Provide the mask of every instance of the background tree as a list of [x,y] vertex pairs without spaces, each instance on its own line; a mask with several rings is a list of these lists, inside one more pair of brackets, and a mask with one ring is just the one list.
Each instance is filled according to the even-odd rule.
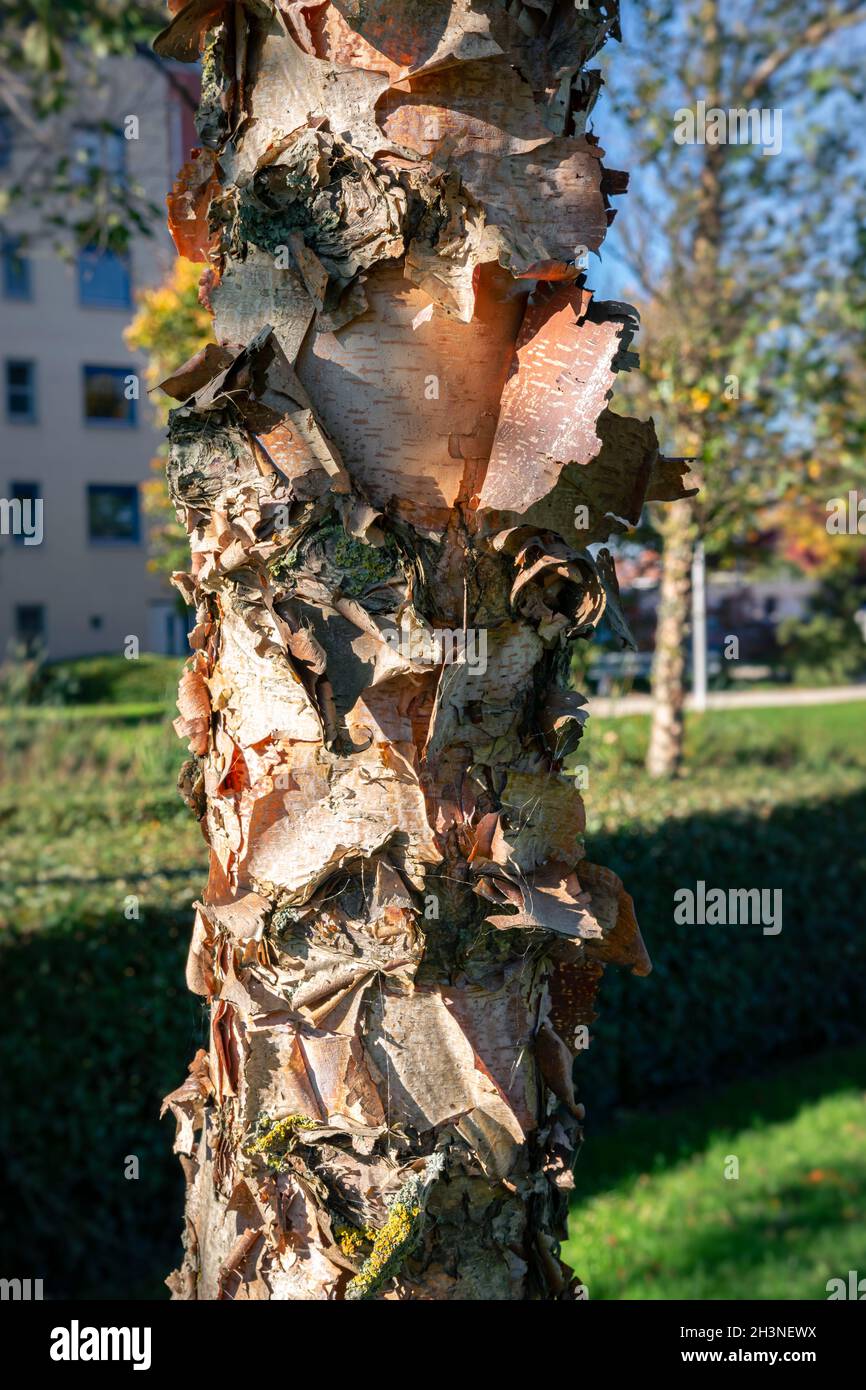
[[[866,234],[860,226],[850,277],[821,291],[815,306],[827,331],[798,362],[801,377],[800,394],[813,403],[814,437],[804,476],[790,486],[769,516],[781,553],[817,577],[819,584],[804,621],[788,620],[780,624],[779,639],[783,661],[798,679],[815,684],[840,684],[861,678],[866,670],[866,497],[866,278],[863,273],[866,254]],[[844,512],[844,529],[839,526],[839,511]]]
[[217,339],[162,383],[174,400],[168,473],[171,495],[191,541],[192,567],[177,583],[197,611],[176,725],[191,745],[182,785],[210,845],[210,874],[189,950],[188,984],[208,1000],[212,1032],[184,1084],[168,1098],[187,1179],[185,1261],[170,1282],[176,1298],[568,1299],[575,1288],[557,1253],[582,1115],[571,1079],[606,963],[649,969],[630,899],[617,876],[584,857],[582,798],[562,765],[582,734],[583,700],[567,687],[568,639],[589,637],[603,613],[626,639],[610,553],[587,549],[638,519],[644,500],[682,496],[682,465],[660,457],[652,426],[607,411],[616,372],[632,364],[629,307],[593,301],[579,264],[606,234],[609,194],[625,188],[584,126],[600,82],[587,63],[618,24],[612,3],[477,4],[451,0],[225,5],[190,0],[155,43],[160,55],[192,61],[203,47],[202,151],[183,169],[170,205],[178,250],[202,263]]
[[[648,765],[655,775],[670,775],[681,759],[692,553],[698,535],[715,554],[757,528],[761,509],[810,481],[822,396],[833,392],[840,359],[825,340],[837,341],[843,325],[836,291],[857,254],[856,228],[862,223],[863,158],[857,137],[862,111],[866,8],[862,3],[690,0],[630,6],[622,75],[609,94],[622,125],[628,162],[642,172],[630,213],[616,228],[647,330],[640,377],[632,377],[626,397],[643,408],[650,401],[667,449],[694,457],[700,495],[658,520],[664,548],[653,678],[654,708]],[[780,134],[782,147],[772,155],[710,122],[704,143],[676,143],[676,128],[688,134],[682,112],[693,112],[701,135],[699,101],[707,112],[763,111],[768,148]]]
[[65,0],[59,5],[47,0],[0,0],[0,62],[4,74],[0,97],[0,144],[11,137],[27,156],[20,162],[21,174],[0,188],[0,218],[17,205],[37,214],[27,236],[51,237],[58,251],[67,253],[70,243],[98,247],[118,253],[124,251],[133,232],[151,235],[163,215],[137,184],[75,146],[69,114],[86,90],[99,90],[102,66],[107,58],[143,53],[159,65],[149,46],[163,19],[163,7],[153,0],[131,5],[122,0]]

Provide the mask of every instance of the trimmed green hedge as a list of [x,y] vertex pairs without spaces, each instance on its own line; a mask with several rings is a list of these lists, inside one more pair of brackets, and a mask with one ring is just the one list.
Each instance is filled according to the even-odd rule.
[[143,653],[134,661],[115,655],[87,657],[52,664],[44,668],[44,678],[47,689],[45,698],[47,703],[52,703],[51,692],[55,686],[69,694],[60,703],[101,704],[173,703],[183,662],[181,658]]
[[[655,969],[643,980],[611,967],[604,974],[589,1053],[578,1062],[578,1077],[585,1103],[602,1109],[614,1103],[635,1107],[676,1089],[752,1074],[768,1059],[795,1055],[866,1036],[866,935],[863,905],[866,900],[866,791],[827,801],[784,804],[763,815],[702,813],[667,820],[658,828],[595,834],[588,843],[590,858],[615,868],[636,900],[641,928]],[[674,892],[701,879],[709,886],[782,888],[783,928],[778,936],[763,936],[760,926],[685,926],[674,924]]]
[[[190,913],[150,915],[145,909],[139,921],[85,915],[46,923],[39,933],[6,933],[0,957],[8,1022],[0,1046],[0,1150],[7,1181],[0,1228],[0,1258],[10,1277],[43,1277],[45,1298],[168,1298],[161,1281],[179,1259],[183,1188],[179,1163],[172,1153],[173,1121],[158,1122],[160,1099],[184,1079],[185,1064],[206,1036],[201,1002],[187,992],[183,975]],[[124,1177],[127,1157],[138,1158],[139,1178]]]

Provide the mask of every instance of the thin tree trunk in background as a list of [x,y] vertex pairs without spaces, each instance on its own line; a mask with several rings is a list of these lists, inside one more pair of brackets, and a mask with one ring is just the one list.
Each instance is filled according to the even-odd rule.
[[[668,779],[677,773],[683,758],[684,716],[693,547],[699,535],[697,505],[691,502],[666,514],[660,526],[663,544],[655,645],[651,677],[653,705],[646,767],[651,776]],[[688,349],[702,367],[711,360],[711,347],[719,345],[718,304],[719,265],[722,239],[724,144],[703,145],[693,252],[694,265],[685,289],[691,308]],[[726,105],[721,94],[722,52],[719,0],[704,0],[698,12],[698,40],[705,57],[704,99],[708,110]],[[688,423],[689,442],[692,454],[700,461],[703,444],[699,414]],[[698,464],[694,481],[702,486],[702,463]]]
[[682,756],[686,686],[687,646],[691,593],[691,572],[695,531],[690,505],[685,503],[668,511],[660,527],[664,550],[664,559],[661,570],[651,681],[654,702],[647,758],[647,770],[652,777],[668,777],[676,771]]
[[643,502],[683,496],[682,465],[659,456],[653,427],[606,411],[616,371],[626,367],[633,322],[627,306],[593,302],[576,261],[602,241],[608,221],[607,194],[625,189],[583,127],[599,83],[583,67],[615,26],[610,7],[433,0],[226,6],[190,2],[156,43],[162,55],[193,61],[203,43],[202,151],[183,170],[169,205],[177,247],[202,262],[218,340],[163,385],[182,404],[172,413],[169,485],[192,544],[192,569],[175,580],[198,614],[176,727],[191,742],[181,786],[210,844],[210,874],[194,927],[187,981],[209,1003],[211,1040],[169,1098],[187,1181],[185,1261],[169,1282],[176,1299],[509,1299],[574,1297],[573,1273],[558,1258],[582,1116],[571,1079],[605,964],[649,970],[630,899],[616,875],[584,858],[582,799],[562,765],[581,737],[585,701],[567,687],[568,638],[589,637],[604,612],[627,641],[610,554],[585,549],[639,518]]

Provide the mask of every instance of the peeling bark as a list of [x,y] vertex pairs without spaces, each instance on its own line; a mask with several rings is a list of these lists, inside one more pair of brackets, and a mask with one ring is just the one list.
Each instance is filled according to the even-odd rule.
[[472,0],[205,5],[191,0],[156,43],[161,54],[189,61],[204,46],[203,153],[185,167],[171,205],[178,244],[199,249],[218,342],[172,375],[170,494],[191,538],[192,566],[175,580],[198,614],[176,722],[192,753],[180,783],[210,846],[210,876],[195,918],[187,981],[210,1004],[211,1036],[184,1084],[167,1098],[187,1179],[185,1262],[169,1281],[176,1299],[553,1299],[574,1297],[574,1277],[558,1256],[583,1112],[571,1081],[576,1036],[593,1019],[595,993],[606,964],[649,971],[631,899],[616,875],[584,858],[582,800],[562,765],[581,737],[585,701],[567,687],[567,641],[590,636],[604,613],[627,642],[611,555],[586,549],[636,522],[644,499],[685,496],[680,463],[660,458],[653,428],[607,411],[616,372],[628,366],[633,310],[593,301],[574,254],[604,236],[608,193],[625,187],[583,128],[599,82],[584,66],[616,26],[614,6]]

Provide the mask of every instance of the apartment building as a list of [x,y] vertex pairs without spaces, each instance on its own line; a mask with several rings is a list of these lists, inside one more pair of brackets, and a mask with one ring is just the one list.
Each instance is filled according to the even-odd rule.
[[[12,649],[41,647],[51,659],[122,651],[128,637],[137,636],[141,651],[185,651],[185,624],[167,581],[147,568],[147,538],[140,491],[160,441],[144,381],[142,360],[125,345],[124,330],[133,315],[135,290],[162,281],[175,253],[159,217],[152,237],[136,234],[127,255],[114,255],[93,245],[60,256],[47,232],[43,213],[14,198],[0,222],[2,261],[0,268],[0,506],[0,660]],[[96,84],[82,84],[82,96],[54,130],[66,143],[73,175],[96,160],[101,169],[140,188],[144,198],[162,207],[170,181],[196,139],[192,121],[195,77],[137,55],[105,61]],[[17,180],[39,153],[39,139],[6,116],[0,126],[0,182]]]

